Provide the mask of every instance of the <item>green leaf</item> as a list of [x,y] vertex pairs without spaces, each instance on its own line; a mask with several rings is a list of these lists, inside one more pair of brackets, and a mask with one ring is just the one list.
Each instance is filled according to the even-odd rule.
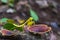
[[14,6],[11,2],[9,5],[9,6],[13,7]]
[[17,27],[16,29],[22,32],[23,31],[23,27]]
[[0,20],[2,23],[7,22],[8,18],[3,18]]
[[14,0],[9,0],[9,6],[13,7],[14,5]]
[[8,3],[8,0],[1,0],[1,2],[6,3]]
[[7,22],[10,23],[14,23],[15,21],[11,19],[8,19]]
[[40,20],[39,19],[39,18],[37,14],[34,10],[30,9],[30,14],[32,18],[36,21]]
[[23,27],[18,27],[10,23],[6,23],[3,27],[5,29],[13,31],[15,29],[16,29],[22,32],[23,31]]
[[10,23],[6,23],[3,27],[5,29],[9,30],[13,30],[17,27],[15,26],[14,25]]

